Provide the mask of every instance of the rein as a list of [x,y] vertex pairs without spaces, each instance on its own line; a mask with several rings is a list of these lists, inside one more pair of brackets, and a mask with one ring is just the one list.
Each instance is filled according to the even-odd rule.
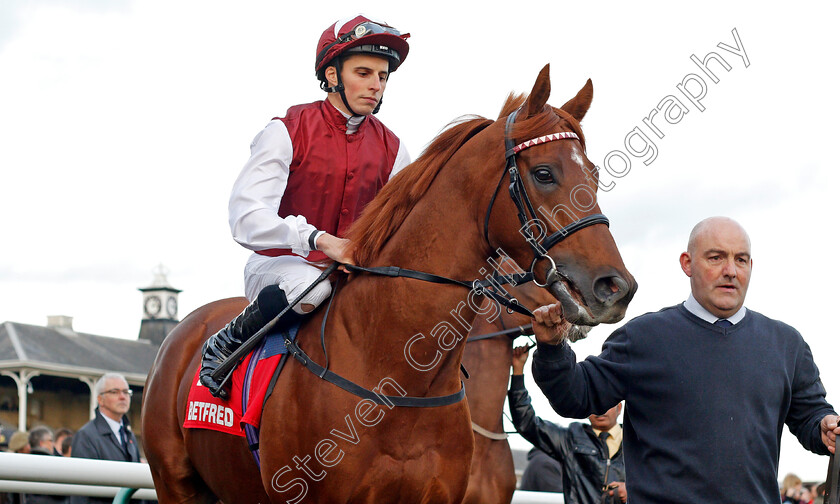
[[494,276],[483,280],[463,281],[419,271],[392,266],[378,267],[364,267],[352,265],[344,265],[348,270],[382,276],[410,278],[433,283],[455,285],[475,291],[478,295],[490,297],[495,301],[505,306],[509,311],[513,311],[533,318],[533,313],[522,305],[517,299],[504,292],[503,294],[496,291],[500,286],[509,284],[514,286],[523,283],[534,281],[533,273],[501,275]]
[[467,343],[489,339],[501,336],[508,336],[513,340],[520,336],[533,334],[531,324],[520,326],[513,328],[507,329],[500,331],[475,336],[467,338]]

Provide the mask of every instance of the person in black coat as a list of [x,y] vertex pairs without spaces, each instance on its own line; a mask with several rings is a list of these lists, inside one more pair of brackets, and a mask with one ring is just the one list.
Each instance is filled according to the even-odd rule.
[[563,488],[562,463],[558,460],[552,457],[538,448],[534,447],[528,452],[527,457],[528,463],[523,473],[520,481],[519,490],[528,491],[546,492],[563,493]]
[[[105,375],[96,382],[94,389],[98,404],[93,419],[83,426],[73,437],[71,456],[77,458],[83,458],[118,461],[140,462],[140,454],[136,438],[130,427],[129,421],[126,415],[129,409],[132,392],[123,376],[115,373]],[[70,499],[72,504],[111,503],[113,499],[74,496]]]
[[[32,428],[29,434],[29,443],[31,447],[30,454],[39,455],[53,456],[54,444],[54,439],[52,430],[44,425]],[[22,502],[26,504],[65,504],[69,502],[69,498],[65,496],[54,495],[26,494]]]
[[565,428],[539,418],[531,405],[530,397],[524,385],[524,368],[528,355],[528,346],[514,348],[512,362],[513,374],[508,396],[513,425],[519,434],[536,447],[560,462],[564,500],[565,504],[597,504],[601,502],[626,502],[625,469],[622,447],[623,432],[621,426],[616,423],[621,410],[621,403],[615,406],[602,415],[590,415],[590,425],[574,422]]

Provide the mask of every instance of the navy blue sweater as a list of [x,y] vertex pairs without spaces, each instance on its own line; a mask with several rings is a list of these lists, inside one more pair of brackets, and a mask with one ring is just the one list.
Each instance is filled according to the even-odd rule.
[[796,329],[750,310],[739,324],[723,329],[692,315],[682,304],[635,318],[613,333],[605,342],[601,353],[577,364],[575,355],[568,345],[538,345],[532,367],[535,380],[560,416],[578,418],[605,411],[624,399],[624,449],[629,500],[635,504],[711,502],[718,504],[779,503],[777,477],[781,432],[785,423],[805,447],[815,453],[828,454],[820,438],[819,421],[826,415],[835,413],[828,403],[810,349]]

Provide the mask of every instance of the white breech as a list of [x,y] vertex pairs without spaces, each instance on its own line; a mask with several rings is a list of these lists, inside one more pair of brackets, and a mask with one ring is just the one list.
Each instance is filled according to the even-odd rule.
[[[264,256],[254,253],[247,261],[244,272],[245,294],[249,301],[254,301],[262,289],[273,284],[278,285],[285,293],[288,301],[292,302],[309,286],[318,278],[323,271],[299,256],[282,256],[274,257]],[[293,310],[300,314],[310,311],[319,305],[330,295],[331,286],[328,280],[323,280],[304,297],[300,302],[293,306]],[[305,311],[301,305],[308,305]]]

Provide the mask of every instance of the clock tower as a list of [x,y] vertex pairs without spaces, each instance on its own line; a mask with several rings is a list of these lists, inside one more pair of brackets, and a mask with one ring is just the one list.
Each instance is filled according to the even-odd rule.
[[165,337],[178,323],[178,294],[182,291],[172,287],[168,282],[166,276],[168,272],[161,264],[153,270],[154,278],[151,286],[137,289],[143,294],[143,312],[139,338],[148,340],[159,347]]

